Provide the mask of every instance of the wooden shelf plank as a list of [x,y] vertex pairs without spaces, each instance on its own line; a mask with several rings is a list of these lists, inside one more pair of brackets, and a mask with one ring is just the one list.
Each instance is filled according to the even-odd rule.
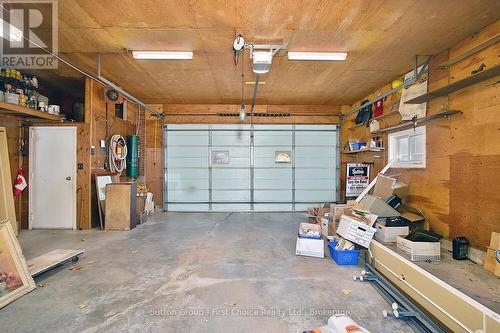
[[440,64],[439,67],[444,68],[449,67],[449,66],[458,62],[486,48],[495,44],[500,41],[500,34],[498,34],[488,39],[477,45],[465,52],[455,57],[451,58],[447,61]]
[[[439,113],[428,116],[416,120],[416,126],[418,126],[424,123],[428,122],[432,120],[441,118],[457,114],[461,114],[463,112],[459,110],[447,110]],[[381,129],[370,134],[378,134],[395,131],[396,130],[400,130],[410,128],[414,125],[412,121],[406,121],[406,122],[393,126]]]
[[383,148],[363,148],[363,149],[352,151],[344,151],[343,154],[354,154],[366,152],[381,152],[385,149]]
[[500,75],[500,65],[495,66],[495,67],[481,71],[481,72],[456,82],[452,83],[448,85],[433,91],[419,96],[409,100],[404,103],[406,104],[420,104],[431,100],[438,97],[445,96],[458,90],[465,88],[469,86],[491,78]]
[[21,115],[27,118],[37,118],[56,121],[62,121],[63,117],[58,115],[49,114],[49,113],[36,110],[17,105],[4,102],[0,102],[0,113],[5,113],[10,114]]

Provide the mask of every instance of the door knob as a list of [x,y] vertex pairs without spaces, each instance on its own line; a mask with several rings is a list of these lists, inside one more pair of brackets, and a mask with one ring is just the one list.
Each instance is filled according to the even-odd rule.
[[66,178],[67,181],[70,181],[71,179],[70,175],[69,177],[68,175]]

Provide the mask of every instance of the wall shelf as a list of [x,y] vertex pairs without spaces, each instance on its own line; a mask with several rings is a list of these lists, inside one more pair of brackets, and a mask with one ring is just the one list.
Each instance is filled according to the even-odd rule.
[[404,103],[407,104],[420,104],[431,100],[438,97],[446,96],[449,94],[472,85],[486,80],[496,76],[500,74],[500,64],[492,68],[484,70],[476,74],[443,87],[428,93],[419,96],[409,100]]
[[451,58],[447,61],[440,64],[439,67],[444,68],[445,68],[462,60],[469,57],[474,54],[486,48],[495,44],[499,41],[500,41],[500,34],[498,34],[494,36],[473,47],[465,52],[455,57]]
[[[460,110],[445,110],[447,111],[442,111],[436,114],[424,117],[416,120],[415,126],[419,126],[424,123],[428,122],[432,120],[444,118],[457,114],[461,114],[464,113]],[[401,130],[413,127],[414,125],[413,121],[407,121],[400,124],[393,126],[385,128],[380,129],[370,134],[378,134],[395,131],[397,130]]]
[[50,120],[55,121],[62,121],[63,117],[58,115],[49,114],[49,113],[36,110],[17,105],[4,102],[0,102],[0,113],[5,114],[19,115],[28,118],[33,118]]
[[363,149],[352,151],[344,151],[343,154],[356,154],[366,152],[381,152],[385,149],[383,148],[361,148]]

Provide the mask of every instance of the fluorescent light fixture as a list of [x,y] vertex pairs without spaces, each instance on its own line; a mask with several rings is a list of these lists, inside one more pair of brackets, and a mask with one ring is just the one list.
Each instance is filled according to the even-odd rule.
[[347,56],[347,52],[288,52],[288,60],[309,60],[330,61],[339,61],[346,60]]
[[161,60],[189,60],[193,59],[193,52],[189,51],[132,51],[132,55],[134,59],[140,59]]
[[[254,81],[246,81],[245,84],[248,85],[254,85],[257,83]],[[264,81],[259,81],[258,85],[259,84],[260,85],[264,85],[267,83]]]

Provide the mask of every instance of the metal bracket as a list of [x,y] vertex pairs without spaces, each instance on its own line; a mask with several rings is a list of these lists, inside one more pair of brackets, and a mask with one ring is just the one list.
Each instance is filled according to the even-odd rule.
[[269,50],[271,51],[273,56],[277,54],[278,52],[282,50],[286,50],[287,46],[288,45],[282,44],[247,44],[243,47],[250,50],[250,59],[252,59],[253,55],[253,50]]

